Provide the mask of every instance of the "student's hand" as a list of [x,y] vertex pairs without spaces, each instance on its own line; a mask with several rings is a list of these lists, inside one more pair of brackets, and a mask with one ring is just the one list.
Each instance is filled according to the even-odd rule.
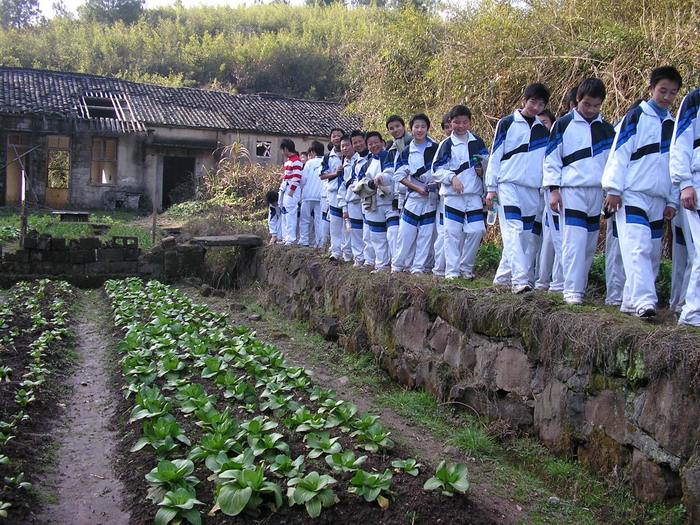
[[374,182],[377,187],[382,186],[385,184],[381,175],[378,175],[374,180]]
[[343,212],[343,219],[345,220],[349,219],[349,213],[347,212]]
[[562,213],[563,205],[561,196],[560,191],[556,189],[552,189],[550,192],[550,201],[549,203],[550,209],[556,213]]
[[274,236],[273,235],[270,239],[268,244],[271,245],[277,244],[276,243],[278,239]]
[[420,195],[425,197],[429,196],[429,192],[423,187],[419,185],[416,185],[415,191]]
[[681,191],[680,200],[682,206],[686,209],[693,211],[695,211],[698,203],[697,194],[693,186],[689,186]]
[[456,175],[452,178],[451,182],[454,190],[457,194],[461,194],[463,192],[464,188],[463,184],[462,183]]
[[292,198],[293,198],[295,191],[296,190],[290,190],[288,194],[289,197]]
[[620,196],[610,195],[606,195],[604,202],[604,208],[610,213],[616,213],[620,208],[622,204],[622,200]]
[[664,211],[663,215],[664,219],[671,221],[676,215],[676,211],[674,207],[668,206],[667,206]]
[[498,196],[497,192],[488,192],[486,196],[485,202],[487,210],[493,210],[494,200],[498,198]]

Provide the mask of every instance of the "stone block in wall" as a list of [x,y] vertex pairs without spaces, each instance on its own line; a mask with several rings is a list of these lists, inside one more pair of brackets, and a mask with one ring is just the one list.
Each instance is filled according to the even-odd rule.
[[163,237],[161,240],[161,246],[165,249],[174,248],[176,245],[176,238],[173,236],[166,236],[168,237]]
[[441,362],[437,360],[430,360],[418,364],[413,375],[415,382],[415,388],[427,391],[433,394],[439,400],[444,400],[448,398],[452,379],[441,366]]
[[339,329],[339,323],[337,319],[333,317],[329,316],[323,316],[318,322],[318,329],[321,334],[326,340],[330,341],[334,341],[338,339]]
[[576,456],[581,463],[593,471],[602,473],[607,476],[615,473],[619,476],[630,462],[632,454],[630,447],[625,446],[620,443],[605,433],[601,427],[594,427],[587,435],[584,443],[578,445]]
[[56,275],[57,271],[53,264],[47,261],[39,262],[33,264],[33,268],[34,272],[40,275]]
[[145,262],[140,261],[138,264],[138,271],[140,275],[147,276],[158,276],[163,273],[163,265],[161,264]]
[[532,373],[529,361],[527,355],[515,348],[511,347],[504,347],[499,351],[494,364],[495,385],[499,390],[503,390],[507,392],[514,392],[523,397],[531,397],[532,395],[530,384],[532,377]]
[[431,353],[427,348],[425,342],[426,337],[430,329],[431,325],[428,315],[421,309],[414,307],[409,307],[402,311],[397,318],[394,332],[395,336],[396,344],[404,349],[406,354],[412,359],[421,360]]
[[[77,244],[76,248],[79,250],[95,250],[101,246],[101,240],[97,237],[84,237],[77,240]],[[92,260],[87,262],[93,262]],[[73,245],[73,242],[70,243]]]
[[641,412],[637,421],[638,426],[652,437],[667,451],[674,455],[682,457],[689,457],[692,453],[694,444],[700,442],[700,409],[698,399],[689,389],[678,381],[667,379],[661,379],[650,384]]
[[119,262],[124,261],[124,250],[120,248],[102,248],[97,250],[97,262]]
[[683,503],[686,509],[687,515],[687,523],[700,523],[700,456],[700,452],[693,456],[686,466],[682,469],[680,474],[683,497]]
[[632,491],[635,497],[646,503],[661,502],[668,498],[680,497],[681,493],[681,485],[679,475],[673,472],[668,468],[648,459],[645,454],[635,449],[633,453],[631,470],[630,474]]
[[124,261],[138,261],[140,253],[140,249],[124,249],[123,252]]
[[51,241],[51,250],[54,251],[63,251],[67,250],[67,246],[66,239],[62,237],[53,237]]
[[55,270],[57,275],[70,275],[73,271],[74,266],[69,262],[53,262],[51,263]]
[[36,250],[30,250],[29,255],[30,262],[40,262],[44,260],[44,252],[43,252]]
[[37,242],[37,246],[35,247],[39,250],[43,250],[45,251],[51,249],[52,239],[51,235],[43,234],[38,237]]
[[17,262],[24,263],[29,262],[29,250],[25,249],[20,249],[15,252],[15,259]]
[[126,261],[122,262],[113,262],[109,263],[110,273],[127,274],[132,275],[136,275],[138,272],[138,263],[134,261]]
[[105,274],[110,273],[111,269],[109,262],[99,261],[98,262],[88,263],[85,265],[85,269],[86,273],[91,274]]
[[28,235],[24,237],[23,248],[27,250],[36,249],[38,245],[38,239],[39,238]]
[[73,275],[84,275],[86,274],[85,267],[85,263],[69,263],[71,267],[70,271],[66,274]]
[[71,249],[69,253],[70,253],[70,262],[74,264],[82,264],[87,263],[96,262],[96,249]]
[[625,397],[622,392],[607,390],[603,390],[596,395],[588,398],[585,407],[585,420],[584,433],[588,435],[592,434],[595,430],[599,430],[621,445],[626,444],[625,435],[626,428],[625,411]]
[[63,251],[52,251],[48,255],[48,260],[53,263],[70,263],[70,254],[67,250]]
[[457,329],[445,320],[438,316],[432,325],[428,338],[428,345],[435,353],[442,354],[444,362],[448,364],[457,373],[463,370],[471,370],[475,366],[476,360],[476,352],[474,347],[467,344],[468,338],[463,332]]
[[174,250],[164,251],[163,261],[164,259],[164,270],[166,277],[175,277],[178,272],[178,253]]
[[553,379],[544,389],[541,395],[535,397],[534,420],[540,439],[550,448],[558,452],[562,452],[567,451],[568,447],[566,432],[567,397],[568,389],[565,384],[557,379]]

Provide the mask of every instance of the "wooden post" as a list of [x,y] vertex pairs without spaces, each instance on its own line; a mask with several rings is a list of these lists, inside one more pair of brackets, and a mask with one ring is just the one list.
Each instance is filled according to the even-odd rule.
[[28,221],[27,217],[26,194],[27,183],[26,179],[26,175],[23,164],[20,160],[22,168],[21,169],[21,187],[20,192],[21,206],[20,229],[20,248],[24,248],[24,244],[27,231]]
[[157,193],[158,195],[157,186],[157,172],[154,181],[154,185],[152,201],[153,201],[152,220],[152,242],[155,246],[156,233],[157,215],[158,210]]

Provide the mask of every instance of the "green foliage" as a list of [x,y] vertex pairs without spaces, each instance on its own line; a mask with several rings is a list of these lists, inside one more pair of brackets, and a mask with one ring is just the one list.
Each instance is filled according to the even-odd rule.
[[225,514],[231,516],[237,515],[244,511],[254,516],[259,514],[259,508],[266,499],[274,498],[269,503],[274,503],[274,507],[279,508],[282,504],[282,494],[278,485],[264,480],[264,468],[260,466],[252,470],[234,470],[223,472],[218,476],[224,481],[217,489],[216,505]]
[[353,472],[357,471],[360,466],[366,461],[367,456],[362,456],[356,459],[354,452],[350,451],[345,451],[341,453],[339,452],[327,455],[325,459],[328,465],[330,466],[334,473]]
[[0,25],[4,28],[18,29],[34,25],[39,21],[41,12],[38,0],[0,0]]
[[435,475],[427,480],[424,485],[424,490],[430,490],[441,489],[442,494],[448,496],[453,496],[455,492],[465,494],[469,487],[469,483],[467,478],[468,474],[466,466],[461,464],[449,465],[443,460],[438,466],[436,470]]
[[390,490],[392,478],[392,474],[390,470],[385,470],[383,474],[366,472],[360,468],[350,482],[350,486],[347,492],[359,494],[368,502],[376,500],[383,509],[387,508],[389,504],[389,498],[393,496]]
[[391,465],[398,471],[402,471],[414,477],[419,474],[419,467],[424,466],[418,462],[414,459],[410,458],[405,460],[396,460],[392,461]]
[[296,504],[304,504],[310,517],[315,518],[319,516],[322,508],[326,508],[332,506],[336,501],[330,485],[336,483],[335,479],[327,475],[320,475],[314,471],[302,478],[297,477],[292,479],[288,482],[288,490],[287,495],[290,507]]
[[89,22],[96,22],[110,25],[120,21],[128,25],[138,20],[142,13],[145,0],[87,0],[84,4],[77,9],[82,18]]
[[193,508],[196,505],[204,505],[201,501],[197,500],[194,494],[184,488],[179,488],[174,491],[170,491],[165,494],[163,499],[159,504],[159,509],[154,520],[156,525],[167,525],[176,519],[175,523],[180,524],[183,518],[193,525],[201,525],[201,517],[199,511]]
[[494,243],[490,242],[482,245],[478,249],[475,261],[474,270],[478,272],[483,272],[495,270],[498,266],[501,258],[501,251]]

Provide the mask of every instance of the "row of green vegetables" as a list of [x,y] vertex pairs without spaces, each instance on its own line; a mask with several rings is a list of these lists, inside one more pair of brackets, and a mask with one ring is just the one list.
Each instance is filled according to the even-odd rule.
[[[25,473],[14,470],[14,462],[7,443],[22,437],[22,424],[30,420],[33,406],[40,400],[48,377],[51,371],[47,363],[47,356],[65,341],[71,335],[68,313],[75,293],[68,283],[61,281],[41,280],[33,283],[20,282],[11,289],[0,307],[0,392],[4,400],[13,399],[13,403],[3,403],[0,415],[0,463],[10,475],[3,477],[3,494],[16,490],[30,489],[32,484],[25,480]],[[12,503],[0,500],[0,516],[7,517]]]
[[[281,487],[285,486],[288,505],[304,505],[310,517],[318,517],[322,510],[340,501],[332,486],[338,481],[330,474],[354,473],[347,490],[386,508],[395,494],[390,490],[394,473],[418,475],[420,465],[414,459],[396,460],[383,472],[369,472],[362,469],[368,454],[386,453],[394,447],[389,431],[378,422],[379,416],[359,412],[356,406],[339,398],[336,393],[313,384],[308,370],[290,365],[276,347],[260,342],[249,329],[228,327],[225,316],[214,313],[162,283],[130,279],[105,283],[112,305],[115,323],[125,331],[119,346],[125,396],[134,402],[129,422],[140,422],[142,434],[131,451],[151,450],[157,465],[146,476],[149,498],[159,507],[155,519],[157,525],[187,521],[194,525],[200,524],[203,503],[198,497],[213,502],[208,514],[222,513],[233,516],[243,513],[258,516],[264,507],[278,508],[285,504]],[[468,488],[466,467],[441,463],[434,476],[426,481],[424,489],[440,489],[444,494],[465,493]],[[202,466],[215,487],[214,494],[203,494],[202,480],[193,474]],[[289,444],[303,443],[305,453],[294,457]],[[340,437],[349,436],[354,447],[343,449]]]

